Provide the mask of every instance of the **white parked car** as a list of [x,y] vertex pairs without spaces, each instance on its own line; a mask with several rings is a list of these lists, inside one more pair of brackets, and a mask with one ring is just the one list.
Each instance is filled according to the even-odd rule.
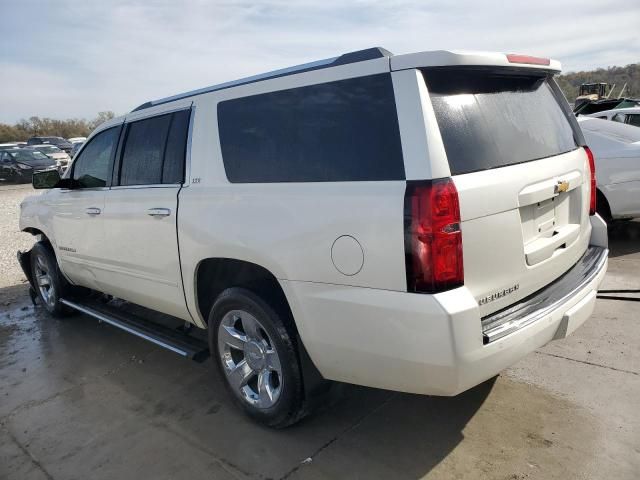
[[595,118],[577,117],[587,143],[593,151],[595,158],[598,195],[597,201],[598,211],[605,220],[619,219],[640,218],[640,128],[615,122],[611,122]]
[[70,164],[71,159],[70,155],[64,151],[54,145],[48,144],[42,144],[38,145],[33,145],[29,148],[33,148],[41,152],[46,155],[50,158],[56,161],[57,167],[63,171],[67,169],[69,162]]
[[73,144],[78,143],[82,144],[83,143],[86,141],[86,137],[71,137],[73,138],[68,138],[67,141]]
[[18,256],[42,304],[55,316],[75,308],[186,355],[188,348],[151,329],[128,324],[122,313],[108,311],[77,286],[105,293],[208,329],[210,353],[234,399],[255,419],[280,428],[303,416],[318,378],[419,394],[456,395],[488,379],[547,342],[569,335],[591,315],[607,264],[606,225],[595,212],[594,163],[576,121],[552,76],[561,69],[557,61],[518,55],[439,51],[395,56],[375,48],[149,102],[98,127],[85,143],[62,181],[53,173],[34,175],[34,186],[52,189],[21,204],[20,229],[39,236],[38,244]]
[[626,108],[614,109],[583,116],[586,117],[592,117],[600,119],[609,120],[620,123],[625,123],[636,127],[640,127],[640,107],[630,107]]

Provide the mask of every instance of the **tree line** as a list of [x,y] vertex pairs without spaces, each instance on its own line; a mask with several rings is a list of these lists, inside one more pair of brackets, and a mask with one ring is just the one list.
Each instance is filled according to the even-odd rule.
[[27,119],[23,119],[12,125],[0,123],[0,143],[15,141],[24,141],[33,136],[57,136],[66,138],[86,136],[99,125],[108,120],[114,118],[115,114],[111,111],[98,112],[97,117],[91,120],[83,119],[71,119],[63,120],[34,116]]

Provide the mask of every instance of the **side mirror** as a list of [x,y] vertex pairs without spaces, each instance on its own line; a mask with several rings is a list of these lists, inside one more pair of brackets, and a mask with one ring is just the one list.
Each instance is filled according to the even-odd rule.
[[60,187],[61,178],[59,172],[56,170],[44,170],[46,171],[34,172],[32,176],[32,184],[34,189],[50,189]]

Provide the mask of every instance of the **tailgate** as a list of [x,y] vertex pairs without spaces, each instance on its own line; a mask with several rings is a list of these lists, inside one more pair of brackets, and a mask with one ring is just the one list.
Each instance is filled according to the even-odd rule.
[[589,186],[585,179],[586,156],[582,148],[559,156],[484,172],[455,176],[454,180],[458,191],[461,210],[465,283],[480,305],[480,312],[483,316],[505,307],[533,293],[559,277],[576,263],[587,249],[591,229],[588,216],[589,200]]
[[590,176],[587,155],[580,146],[581,138],[575,119],[569,115],[564,100],[548,72],[513,69],[451,67],[423,70],[452,175],[459,195],[463,248],[465,285],[480,304],[480,314],[484,316],[508,306],[548,285],[572,267],[586,251],[590,236],[589,208]]

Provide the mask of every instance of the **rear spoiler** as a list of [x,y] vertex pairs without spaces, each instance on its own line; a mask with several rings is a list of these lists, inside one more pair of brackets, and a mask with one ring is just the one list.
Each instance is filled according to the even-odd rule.
[[440,50],[401,55],[390,57],[390,65],[392,71],[426,67],[457,66],[479,66],[502,67],[513,67],[547,71],[554,74],[561,72],[561,62],[552,59],[516,54],[509,54],[493,52],[455,51]]

